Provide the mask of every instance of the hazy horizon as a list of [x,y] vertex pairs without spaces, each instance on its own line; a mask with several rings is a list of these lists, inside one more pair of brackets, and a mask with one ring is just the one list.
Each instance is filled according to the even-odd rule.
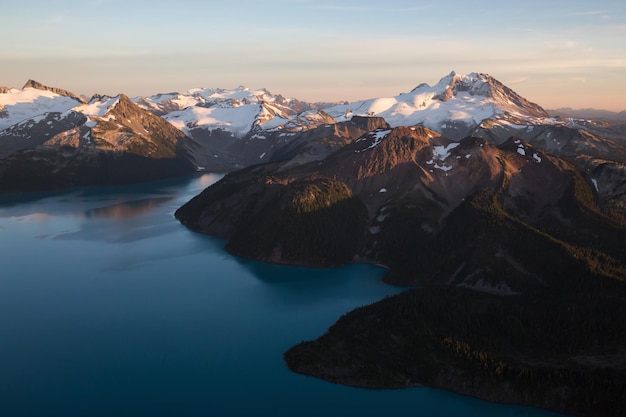
[[31,1],[3,4],[4,18],[0,33],[5,40],[0,56],[0,85],[19,88],[29,79],[89,96],[95,94],[141,96],[200,88],[233,88],[242,84],[252,89],[265,88],[276,94],[308,101],[348,101],[397,95],[425,82],[431,85],[452,71],[462,74],[479,71],[491,75],[527,99],[545,108],[590,108],[625,111],[626,81],[626,3],[602,0],[591,3],[580,1],[529,2],[512,4],[490,1],[474,2],[450,1],[442,4],[414,1],[350,1],[274,0],[264,2],[150,1],[88,0]]

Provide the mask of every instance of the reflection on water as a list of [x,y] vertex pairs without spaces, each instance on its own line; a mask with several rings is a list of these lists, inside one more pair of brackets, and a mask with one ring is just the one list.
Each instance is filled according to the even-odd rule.
[[107,206],[91,209],[86,211],[85,214],[88,217],[116,219],[126,219],[145,214],[166,202],[171,201],[175,198],[173,197],[161,197],[122,202]]
[[141,210],[149,211],[168,202],[176,202],[172,211],[180,206],[207,187],[220,180],[225,174],[206,173],[200,176],[181,178],[158,182],[123,186],[95,187],[58,191],[46,193],[41,192],[22,195],[0,195],[0,218],[35,216],[31,219],[45,220],[52,216],[75,217],[80,218],[85,217],[88,212],[97,217],[118,218],[126,218],[124,213],[130,213],[135,209],[133,216],[139,215]]
[[[223,174],[206,173],[199,176],[136,185],[74,189],[48,193],[30,193],[23,196],[0,196],[0,231],[7,237],[7,227],[14,228],[18,221],[28,227],[20,229],[20,235],[24,238],[28,236],[40,241],[51,240],[64,241],[75,240],[95,242],[128,243],[159,238],[180,231],[181,225],[173,219],[174,211],[205,188],[222,178]],[[133,268],[139,263],[135,260],[130,260],[126,263],[120,262],[110,270],[120,270],[126,265]]]

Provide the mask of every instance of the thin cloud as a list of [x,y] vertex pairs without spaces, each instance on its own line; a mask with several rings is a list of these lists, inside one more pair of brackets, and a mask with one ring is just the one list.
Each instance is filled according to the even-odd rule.
[[368,11],[378,11],[382,10],[386,11],[397,12],[423,11],[432,9],[432,6],[428,5],[396,5],[387,3],[375,4],[354,4],[350,5],[346,4],[325,3],[313,2],[303,2],[300,4],[306,4],[310,9],[341,11],[361,12]]
[[573,40],[569,40],[564,42],[549,42],[545,43],[547,51],[551,53],[572,51],[579,48],[579,44]]
[[592,11],[577,12],[571,14],[573,15],[576,16],[585,16],[604,15],[608,15],[609,13],[608,11],[604,10],[594,10]]
[[520,77],[511,79],[506,81],[505,84],[507,84],[511,85],[523,83],[529,80],[531,78],[527,76],[522,76]]
[[64,16],[60,14],[56,14],[46,19],[45,22],[49,24],[60,24],[65,22],[65,18]]

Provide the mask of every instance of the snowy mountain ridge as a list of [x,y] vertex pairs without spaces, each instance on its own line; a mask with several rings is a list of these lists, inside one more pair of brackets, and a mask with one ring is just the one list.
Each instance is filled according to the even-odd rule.
[[234,89],[210,88],[197,88],[191,89],[184,93],[177,93],[159,94],[148,97],[137,97],[132,100],[141,107],[163,117],[176,127],[192,137],[194,129],[202,129],[210,131],[217,130],[228,132],[237,138],[241,138],[249,133],[257,126],[262,127],[264,123],[278,117],[279,122],[271,125],[272,128],[282,123],[286,123],[301,112],[310,110],[316,106],[293,99],[288,99],[280,95],[275,95],[264,89],[252,90],[242,85]]
[[[330,122],[328,115],[336,122],[349,121],[353,115],[382,117],[393,127],[405,125],[422,125],[457,140],[469,134],[486,120],[496,124],[512,125],[518,124],[552,124],[557,123],[541,107],[524,99],[489,75],[478,73],[463,75],[452,72],[433,86],[421,84],[409,92],[390,97],[375,98],[323,108],[324,114],[320,113],[321,106],[273,94],[265,89],[251,89],[241,86],[233,89],[211,88],[195,88],[182,93],[157,94],[147,97],[136,97],[131,100],[140,107],[162,117],[189,136],[194,137],[196,133],[218,131],[240,138],[250,135],[263,136],[263,131],[274,131],[283,129],[287,132],[303,131]],[[103,97],[95,96],[87,103],[81,102],[79,97],[63,90],[51,88],[30,80],[22,90],[12,89],[0,96],[0,131],[24,120],[50,112],[62,113],[72,110],[90,116],[103,117],[93,106],[103,109]]]
[[[274,155],[290,155],[299,150],[303,152],[302,161],[318,158],[328,136],[348,138],[357,132],[347,133],[354,117],[359,117],[356,125],[363,125],[363,118],[378,117],[391,127],[408,126],[422,126],[455,141],[473,135],[483,137],[496,144],[501,144],[513,135],[553,153],[574,156],[585,150],[594,157],[622,154],[622,149],[604,139],[607,129],[603,126],[595,127],[585,121],[552,117],[540,106],[530,102],[489,75],[481,73],[459,74],[451,72],[433,86],[423,83],[408,92],[396,96],[375,98],[343,104],[312,104],[274,94],[265,89],[251,89],[241,86],[232,89],[214,88],[194,88],[182,93],[177,92],[134,98],[130,100],[137,107],[160,117],[192,139],[195,144],[193,154],[196,166],[220,170],[237,169],[259,159],[271,160]],[[115,97],[95,95],[88,101],[65,90],[48,87],[30,79],[22,89],[3,88],[0,92],[0,157],[24,149],[44,144],[55,136],[79,125],[83,139],[91,138],[89,131],[101,123],[109,123],[108,128],[121,129],[131,121],[113,120],[108,114],[118,103],[122,94]],[[278,149],[288,144],[292,149],[286,154]],[[619,140],[621,132],[616,130],[608,133]],[[317,143],[314,150],[304,143]],[[309,130],[315,139],[310,135],[299,137]],[[137,132],[145,132],[137,125]]]
[[464,137],[486,120],[501,120],[504,124],[511,120],[523,120],[527,123],[539,124],[554,123],[546,111],[537,105],[528,101],[489,75],[478,73],[459,75],[453,71],[433,86],[424,83],[407,93],[402,93],[395,97],[375,98],[332,107],[324,110],[338,121],[350,119],[354,115],[372,115],[383,117],[393,127],[408,125],[420,125],[457,139]]
[[[289,132],[307,130],[314,126],[328,123],[328,114],[337,122],[349,121],[353,115],[383,117],[393,127],[411,125],[421,125],[458,140],[480,127],[482,122],[488,120],[493,124],[511,125],[522,124],[557,124],[542,107],[523,98],[491,76],[482,73],[458,74],[453,71],[433,86],[423,83],[409,92],[390,97],[374,98],[322,108],[295,100],[272,94],[265,89],[251,90],[242,86],[230,90],[201,88],[192,89],[184,93],[172,93],[132,99],[140,106],[162,116],[178,128],[193,136],[194,129],[217,130],[227,132],[239,139],[251,133],[261,137],[264,131],[274,131],[282,129]],[[319,123],[311,123],[316,118]]]

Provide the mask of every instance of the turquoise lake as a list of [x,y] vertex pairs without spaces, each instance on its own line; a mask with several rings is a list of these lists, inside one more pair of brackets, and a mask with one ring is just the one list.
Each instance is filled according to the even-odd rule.
[[220,176],[208,174],[190,179],[112,188],[88,188],[55,193],[0,198],[0,417],[93,416],[426,416],[557,416],[541,410],[489,403],[435,389],[370,390],[345,387],[289,372],[283,360],[282,353],[298,342],[318,337],[344,313],[403,290],[382,283],[383,269],[369,265],[354,265],[331,270],[278,266],[234,258],[223,250],[224,241],[189,231],[172,216],[177,208]]

